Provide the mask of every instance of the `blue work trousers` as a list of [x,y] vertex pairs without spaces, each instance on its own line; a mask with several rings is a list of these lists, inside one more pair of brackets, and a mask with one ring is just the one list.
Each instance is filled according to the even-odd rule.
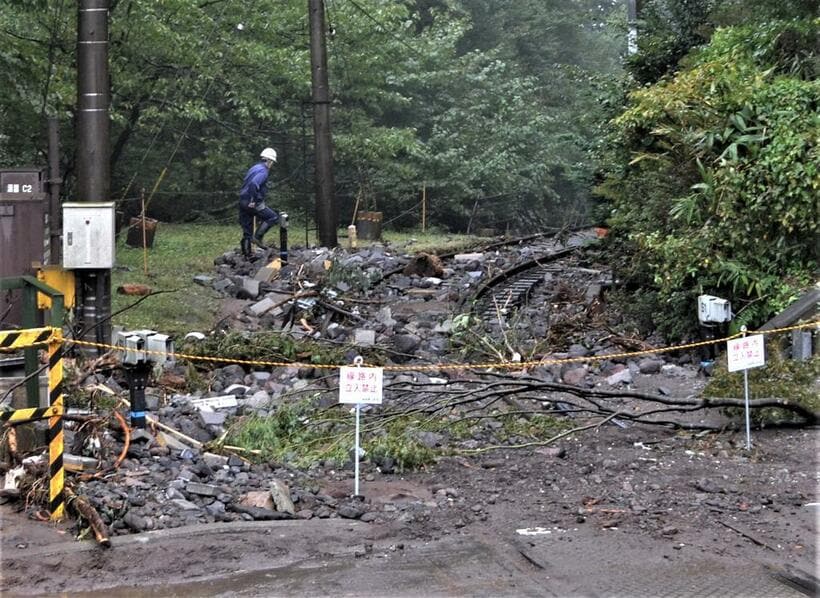
[[277,212],[264,205],[260,208],[258,203],[255,208],[250,208],[248,202],[240,200],[239,207],[239,222],[242,228],[243,234],[243,239],[251,239],[253,235],[253,226],[254,216],[258,220],[267,224],[266,230],[279,221],[279,216]]

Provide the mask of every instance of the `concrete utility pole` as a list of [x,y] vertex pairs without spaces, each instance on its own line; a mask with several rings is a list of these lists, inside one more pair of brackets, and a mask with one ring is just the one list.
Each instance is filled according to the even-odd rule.
[[324,7],[324,0],[308,0],[310,40],[313,115],[315,146],[315,169],[316,215],[319,240],[322,246],[331,248],[337,246],[338,209],[335,197],[335,188],[332,165],[332,144],[330,128],[330,105],[325,34]]
[[[109,0],[80,0],[78,7],[78,105],[76,127],[77,197],[79,202],[105,202],[110,200],[110,149],[108,39]],[[85,330],[84,339],[95,342],[111,343],[111,270],[90,269],[77,271],[78,311],[79,330]]]

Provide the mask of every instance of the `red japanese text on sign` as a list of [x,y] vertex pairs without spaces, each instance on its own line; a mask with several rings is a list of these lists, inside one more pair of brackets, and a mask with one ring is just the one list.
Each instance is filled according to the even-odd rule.
[[731,372],[765,365],[765,356],[764,339],[763,335],[754,335],[732,340],[727,342],[727,355],[728,371]]
[[381,404],[382,400],[383,386],[383,368],[350,367],[346,366],[340,368],[339,403]]

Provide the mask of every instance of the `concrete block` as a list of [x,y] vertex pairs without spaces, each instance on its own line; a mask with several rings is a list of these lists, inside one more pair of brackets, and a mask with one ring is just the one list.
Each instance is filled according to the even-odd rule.
[[354,341],[356,345],[361,346],[371,346],[375,344],[376,336],[375,331],[371,330],[357,329],[354,333]]
[[259,296],[260,281],[252,278],[244,277],[242,279],[242,289],[249,299],[255,299]]
[[274,307],[275,303],[271,298],[266,297],[254,304],[249,307],[249,310],[253,315],[258,317],[262,315]]
[[456,254],[453,259],[457,262],[462,262],[479,261],[483,259],[484,255],[483,253],[466,253],[464,254]]

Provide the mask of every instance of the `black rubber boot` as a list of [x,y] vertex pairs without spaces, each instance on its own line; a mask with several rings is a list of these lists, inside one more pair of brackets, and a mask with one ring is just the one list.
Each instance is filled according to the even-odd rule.
[[251,238],[243,238],[241,241],[241,252],[245,258],[250,258],[253,254],[251,242]]
[[256,230],[252,240],[257,245],[263,249],[270,249],[264,243],[262,239],[265,233],[271,228],[271,223],[263,222]]

